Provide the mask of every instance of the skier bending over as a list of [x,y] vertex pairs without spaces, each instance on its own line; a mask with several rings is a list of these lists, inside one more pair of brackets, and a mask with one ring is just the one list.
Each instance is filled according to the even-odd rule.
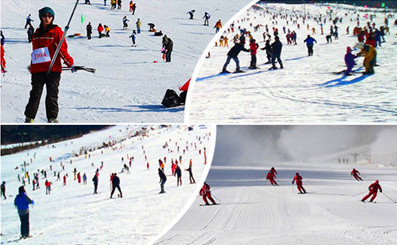
[[205,205],[210,205],[207,200],[207,197],[213,204],[217,204],[214,200],[211,195],[210,187],[205,181],[204,184],[200,191],[200,197],[201,195],[205,203]]
[[193,19],[194,18],[194,14],[195,10],[192,10],[186,13],[190,15],[190,18],[188,19]]
[[307,193],[305,192],[307,191],[303,188],[302,184],[303,184],[302,180],[302,176],[298,175],[300,174],[298,173],[297,172],[293,179],[292,183],[293,185],[296,180],[296,184],[298,189],[301,194]]
[[351,174],[356,180],[360,181],[361,180],[362,182],[362,178],[358,175],[360,174],[359,171],[354,168],[353,169],[351,172]]
[[376,198],[378,190],[381,192],[382,192],[382,189],[380,185],[379,186],[379,182],[377,179],[375,182],[371,184],[368,188],[369,190],[369,194],[366,195],[361,201],[363,202],[372,195],[373,195],[371,199],[370,198],[370,202],[374,202],[372,201]]
[[26,238],[30,237],[29,234],[29,204],[30,204],[34,205],[34,201],[29,198],[26,194],[26,192],[23,186],[19,187],[19,193],[16,197],[14,201],[14,204],[18,210],[19,218],[20,216],[21,226],[21,238]]
[[241,72],[238,58],[238,54],[242,51],[248,52],[251,50],[244,48],[245,40],[244,38],[240,38],[240,43],[236,43],[230,50],[227,54],[227,59],[224,65],[221,73],[231,73],[225,69],[227,68],[227,67],[230,62],[231,58],[232,59],[235,61],[236,65],[236,72]]
[[276,181],[273,179],[276,178],[274,173],[271,171],[270,170],[267,174],[266,179],[268,179],[272,185],[278,185]]
[[[47,96],[45,101],[46,107],[46,115],[49,123],[56,123],[58,115],[58,97],[59,89],[58,89],[61,77],[62,68],[61,59],[62,58],[67,66],[72,68],[72,72],[74,72],[73,59],[68,53],[66,40],[64,40],[62,44],[59,44],[63,33],[62,29],[58,26],[53,24],[55,12],[49,7],[45,7],[39,10],[39,15],[41,22],[39,27],[33,36],[33,47],[32,58],[30,68],[32,84],[32,89],[30,92],[30,98],[25,110],[25,122],[32,123],[36,116],[40,101],[41,95],[43,91],[43,86],[46,85]],[[57,57],[53,57],[57,48],[58,44],[61,45],[60,52]],[[49,74],[47,74],[52,59],[56,60]]]
[[376,60],[377,52],[374,47],[368,44],[363,45],[361,44],[356,47],[361,48],[361,51],[356,55],[359,56],[364,55],[365,59],[364,60],[365,72],[362,74],[374,74],[374,67],[376,63]]

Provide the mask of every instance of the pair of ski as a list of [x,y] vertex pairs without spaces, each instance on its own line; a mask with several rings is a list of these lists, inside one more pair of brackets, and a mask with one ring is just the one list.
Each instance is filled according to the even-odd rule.
[[200,204],[200,206],[210,206],[221,205],[218,203],[214,204]]

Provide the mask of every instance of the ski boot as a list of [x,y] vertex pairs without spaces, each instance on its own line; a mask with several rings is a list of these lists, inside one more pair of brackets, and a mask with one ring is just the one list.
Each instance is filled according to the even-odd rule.
[[27,117],[26,117],[24,122],[27,123],[34,123],[34,119]]
[[221,72],[221,74],[232,73],[230,71],[226,70],[226,68],[224,68]]
[[51,119],[48,119],[48,123],[58,123],[59,121],[55,118]]
[[269,70],[275,70],[279,69],[275,66],[271,66],[273,67],[269,68]]

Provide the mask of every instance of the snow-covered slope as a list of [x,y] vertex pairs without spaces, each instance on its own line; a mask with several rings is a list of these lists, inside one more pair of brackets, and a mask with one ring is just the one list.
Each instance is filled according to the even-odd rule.
[[[70,26],[68,34],[80,33],[86,35],[85,27],[89,21],[93,27],[93,36],[92,40],[67,38],[70,53],[76,64],[96,68],[97,72],[92,74],[81,71],[74,74],[67,72],[62,73],[59,98],[60,106],[59,118],[61,122],[183,122],[183,107],[167,109],[162,106],[161,102],[167,89],[176,90],[188,80],[202,52],[214,34],[213,23],[219,19],[225,20],[230,18],[250,0],[214,0],[194,1],[166,0],[136,1],[137,7],[134,17],[129,11],[128,1],[124,0],[122,9],[111,11],[109,4],[104,8],[102,0],[91,0],[92,5],[87,5],[81,0]],[[27,41],[26,29],[24,29],[26,15],[32,14],[33,24],[35,28],[39,25],[38,10],[45,6],[49,6],[55,10],[55,23],[64,28],[68,20],[74,4],[74,0],[18,0],[14,1],[1,1],[1,28],[6,38],[4,49],[8,73],[2,78],[2,122],[24,122],[24,110],[28,100],[30,88],[30,75],[26,68],[30,63],[31,46]],[[171,63],[162,62],[161,45],[162,37],[155,37],[148,30],[148,23],[154,23],[156,29],[161,31],[173,40],[174,46]],[[132,42],[129,38],[139,17],[142,22],[142,33],[137,35],[137,47],[131,47]],[[99,23],[110,26],[110,38],[99,39],[96,29]],[[36,122],[46,121],[43,97]],[[211,14],[210,27],[203,26],[202,16],[206,10]],[[130,20],[128,30],[122,30],[122,19],[125,15]],[[195,20],[189,20],[187,12],[196,9]],[[85,22],[81,25],[81,15],[85,15]]]
[[[278,175],[276,180],[280,186],[271,186],[265,178],[267,172],[272,166],[252,166],[245,162],[238,166],[216,166],[214,161],[206,181],[211,185],[212,193],[220,204],[215,206],[198,206],[204,201],[198,196],[193,205],[178,223],[163,237],[156,244],[293,244],[397,244],[397,205],[380,192],[374,203],[363,203],[359,201],[368,191],[368,186],[377,178],[380,182],[384,194],[393,199],[397,200],[397,189],[395,184],[397,180],[396,168],[379,168],[369,165],[339,164],[332,163],[312,164],[291,162],[287,163],[280,163],[275,165]],[[297,195],[296,185],[290,185],[295,172],[299,172],[303,178],[303,185],[309,194]],[[359,170],[364,181],[360,182],[354,180],[350,173],[353,166]]]
[[[330,8],[334,11],[332,18],[342,17],[344,22],[336,24],[339,28],[339,39],[328,45],[325,36],[330,33],[331,22],[328,18],[324,26],[324,35],[321,35],[320,26],[313,18],[327,17],[327,5],[306,4],[306,14],[311,17],[303,24],[302,18],[299,18],[300,29],[288,18],[289,24],[286,23],[287,19],[280,19],[281,14],[304,16],[304,5],[284,4],[275,4],[260,4],[261,10],[249,9],[233,20],[235,25],[235,33],[221,33],[229,38],[229,47],[210,47],[211,58],[204,60],[197,76],[193,91],[188,98],[189,118],[190,122],[259,123],[327,123],[336,122],[359,123],[374,123],[395,122],[397,110],[396,95],[393,91],[397,81],[395,66],[397,62],[397,28],[394,24],[395,18],[389,18],[390,34],[385,36],[386,41],[381,48],[377,48],[377,63],[380,65],[375,67],[375,75],[365,77],[358,73],[351,76],[335,75],[331,73],[345,69],[344,58],[347,45],[352,47],[358,42],[357,37],[352,35],[356,22],[355,8],[351,6],[330,4]],[[271,64],[264,64],[267,60],[265,51],[258,50],[257,58],[259,70],[247,70],[251,60],[249,53],[241,52],[239,56],[240,64],[245,73],[224,75],[220,73],[227,57],[227,53],[233,45],[233,37],[240,26],[251,32],[261,48],[265,46],[262,35],[265,30],[266,24],[274,42],[272,27],[278,28],[283,46],[281,56],[284,66],[284,70],[269,71]],[[303,41],[309,33],[318,41],[314,46],[314,56],[308,56],[306,45]],[[283,27],[297,32],[297,45],[287,45],[286,35],[283,31]],[[363,8],[359,8],[360,26],[365,26],[369,19],[365,18],[365,14],[372,15],[374,11],[362,12]],[[384,23],[384,13],[377,13],[374,21],[378,27]],[[362,58],[358,58],[355,69],[360,72],[364,71]],[[234,71],[235,64],[232,60],[228,67],[228,71]],[[257,25],[262,25],[256,33],[253,28]],[[351,34],[346,35],[346,29],[349,25]],[[248,38],[245,47],[249,49]],[[316,34],[311,33],[314,26]],[[273,14],[279,16],[271,19]]]
[[[30,184],[25,187],[28,194],[36,203],[30,210],[30,230],[33,237],[28,239],[24,243],[35,244],[147,244],[167,226],[184,208],[192,194],[196,192],[202,182],[200,180],[207,171],[204,164],[203,147],[207,148],[207,157],[211,156],[214,140],[211,136],[213,129],[205,126],[194,126],[190,132],[186,126],[172,126],[165,128],[158,126],[147,126],[147,130],[142,130],[142,126],[115,126],[105,130],[91,133],[80,138],[54,144],[7,156],[1,157],[1,179],[7,182],[7,199],[1,201],[1,244],[19,239],[19,230],[20,222],[13,202],[18,189],[21,184],[17,179],[18,172],[22,177],[21,166],[25,160],[29,164],[31,157],[33,162],[27,167],[31,176],[39,170],[43,169],[47,170],[47,177],[53,184],[51,195],[45,195],[44,178],[40,173],[41,189],[33,191]],[[182,171],[183,186],[176,187],[176,178],[171,175],[171,159],[178,159],[182,156],[181,169],[187,169],[191,158],[193,163],[193,171],[197,184],[189,184],[189,177],[187,171]],[[159,195],[158,159],[162,159],[166,156],[165,172],[168,178],[165,186],[166,194]],[[118,190],[110,200],[110,174],[115,172],[120,176],[123,198],[117,198]],[[79,184],[73,180],[73,168],[79,172],[88,174],[88,185]],[[98,195],[93,195],[92,179],[97,168],[99,168],[103,160],[103,169],[99,171],[99,180]],[[134,157],[129,174],[120,172],[124,164],[129,165],[129,157]],[[113,146],[101,149],[97,148],[110,141],[115,142]],[[70,158],[75,154],[79,154],[81,149],[87,149],[89,153]],[[54,171],[60,171],[61,181],[52,175]],[[68,173],[67,185],[63,187],[62,178]],[[139,136],[132,137],[139,130]],[[145,160],[143,150],[146,152],[147,160]],[[49,163],[49,157],[53,159],[53,163]],[[61,162],[65,167],[64,171],[61,167]],[[147,170],[147,161],[151,169]],[[166,141],[169,146],[164,148]],[[54,170],[50,171],[50,164]]]

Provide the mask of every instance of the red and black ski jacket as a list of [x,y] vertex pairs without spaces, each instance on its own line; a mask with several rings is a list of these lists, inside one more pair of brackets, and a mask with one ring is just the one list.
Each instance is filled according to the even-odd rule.
[[[45,30],[38,28],[35,32],[32,39],[33,49],[30,69],[31,73],[47,72],[49,68],[52,59],[63,35],[63,32],[59,26],[55,25],[51,25]],[[74,63],[73,58],[68,54],[66,41],[65,39],[61,45],[60,51],[50,72],[57,72],[61,73],[62,69],[61,58],[63,59],[65,64],[70,68]]]

